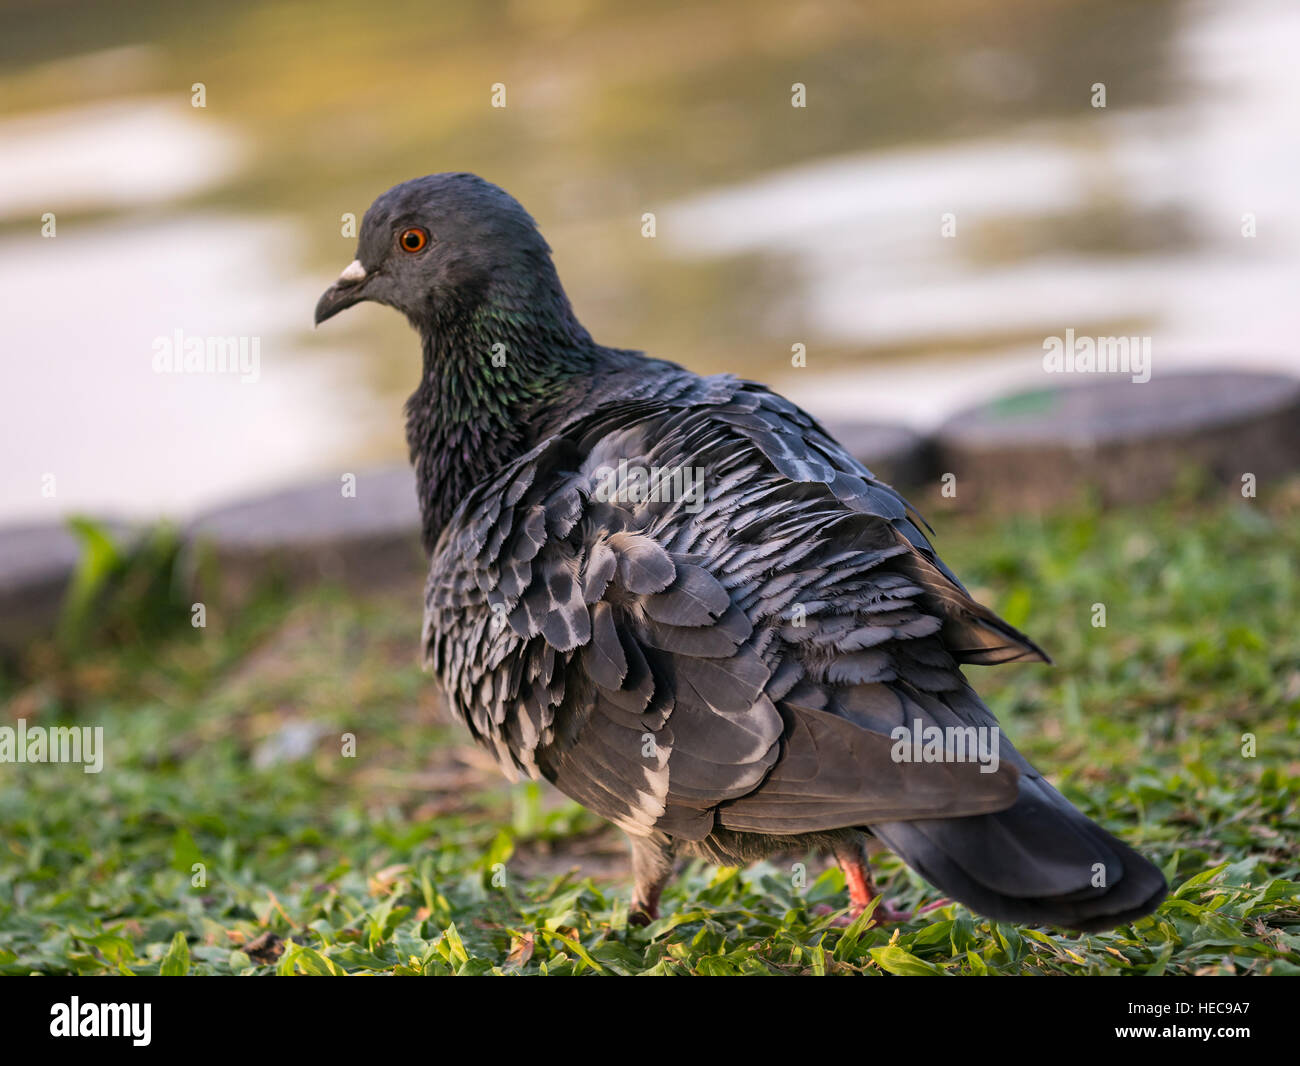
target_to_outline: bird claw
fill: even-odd
[[[857,915],[853,913],[852,907],[848,912],[837,912],[828,905],[820,905],[814,908],[814,913],[824,915],[834,915],[828,924],[833,928],[848,928],[856,919]]]
[[[881,900],[875,907],[872,913],[872,920],[877,924],[891,924],[911,921],[941,907],[948,905],[952,902],[944,897],[911,911],[901,910],[893,906],[889,901]],[[834,908],[826,904],[819,904],[812,909],[814,914],[825,915],[836,914],[831,923],[833,927],[846,928],[859,918],[866,909],[866,905],[851,904],[847,912],[837,914]]]
[[[641,927],[647,926],[659,918],[658,907],[650,905],[634,904],[629,908],[628,921],[629,925]]]
[[[911,911],[898,910],[883,899],[877,907],[873,915],[882,922],[905,922],[918,919],[931,912],[942,907],[949,905],[952,901],[946,898],[941,898]]]
[[[911,921],[920,912],[900,910],[882,899],[873,912],[872,917],[881,923],[901,923]]]

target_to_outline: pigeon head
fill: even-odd
[[[626,360],[629,355],[600,347],[577,320],[556,274],[549,248],[529,214],[506,191],[470,173],[440,173],[403,182],[379,196],[364,215],[355,258],[320,298],[314,311],[317,325],[363,300],[383,304],[402,312],[421,336],[422,364],[419,384],[407,403],[407,440],[416,465],[426,546],[431,547],[456,506],[474,486],[533,445],[530,427],[567,394],[585,394],[589,376],[602,360]]]
[[[505,314],[539,311],[554,303],[556,311],[567,311],[567,304],[553,266],[549,248],[530,215],[503,189],[469,173],[440,173],[398,184],[377,198],[364,216],[355,259],[321,297],[314,312],[317,325],[361,301],[372,301],[398,309],[423,333],[472,315],[488,305]]]

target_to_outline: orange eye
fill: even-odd
[[[405,230],[401,233],[398,243],[403,250],[409,253],[416,253],[425,248],[429,239],[428,233],[423,228],[413,227]]]

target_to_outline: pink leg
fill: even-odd
[[[836,847],[835,856],[845,876],[850,896],[850,918],[857,918],[878,894],[872,881],[864,847],[857,843],[846,843]],[[882,899],[877,905],[873,913],[873,919],[879,922],[906,922],[939,906],[946,905],[949,901],[943,898],[913,913],[898,910]]]

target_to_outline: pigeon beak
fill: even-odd
[[[324,292],[317,304],[315,310],[314,323],[318,325],[343,310],[365,299],[365,289],[369,276],[359,260],[355,260],[342,271],[337,281]]]

